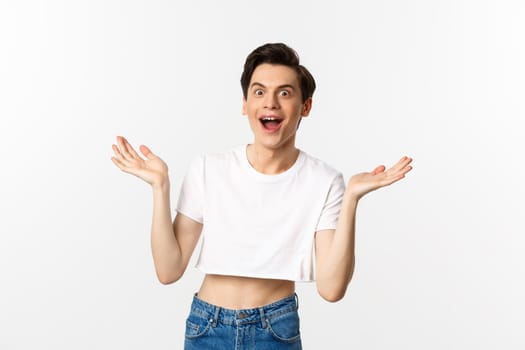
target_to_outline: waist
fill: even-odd
[[[207,274],[197,295],[199,299],[211,304],[219,306],[228,309],[249,309],[267,305],[291,295],[295,292],[295,282],[287,280],[266,279],[247,277]]]
[[[206,319],[211,320],[215,323],[219,323],[229,325],[236,325],[260,322],[264,322],[270,318],[276,317],[280,315],[292,312],[296,312],[298,308],[298,298],[295,292],[293,294],[269,304],[254,308],[238,309],[231,309],[211,304],[201,299],[195,293],[191,307],[191,312]]]

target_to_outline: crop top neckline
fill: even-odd
[[[265,174],[258,171],[251,165],[248,159],[247,152],[248,144],[245,144],[237,148],[237,154],[243,169],[245,170],[248,175],[261,182],[275,182],[282,181],[291,177],[295,175],[300,167],[304,161],[305,155],[303,151],[299,149],[299,154],[296,160],[292,166],[283,172],[276,174]]]

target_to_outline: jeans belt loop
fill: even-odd
[[[220,309],[220,307],[216,307],[214,316],[212,320],[212,327],[216,328],[215,327],[217,326],[218,320]]]
[[[265,328],[267,327],[267,321],[264,311],[263,307],[259,308],[260,317],[261,319],[262,327]]]

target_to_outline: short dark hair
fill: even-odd
[[[254,71],[257,66],[264,63],[284,65],[293,68],[297,74],[301,90],[303,104],[308,98],[312,97],[316,87],[315,80],[309,71],[303,66],[299,64],[299,57],[296,51],[282,43],[267,43],[253,50],[247,57],[244,65],[244,69],[240,80],[243,93],[245,99],[247,98],[248,90],[251,78]]]

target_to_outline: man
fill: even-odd
[[[345,184],[340,172],[295,147],[295,136],[301,120],[310,114],[315,82],[308,70],[300,65],[298,55],[285,44],[265,44],[256,49],[247,57],[241,79],[243,94],[243,114],[247,116],[254,136],[253,143],[222,153],[199,157],[191,164],[181,189],[175,219],[171,222],[168,169],[165,163],[145,146],[139,146],[146,159],[142,159],[123,137],[118,137],[112,160],[122,171],[138,176],[152,185],[154,201],[151,241],[156,271],[160,281],[165,284],[176,282],[183,274],[201,234],[203,242],[197,265],[206,275],[199,291],[195,296],[186,326],[185,349],[301,349],[295,281],[316,281],[317,291],[326,300],[334,302],[343,298],[354,271],[354,232],[357,203],[365,194],[398,181],[411,169],[410,158],[404,157],[390,169],[378,165],[372,172],[356,174]]]

